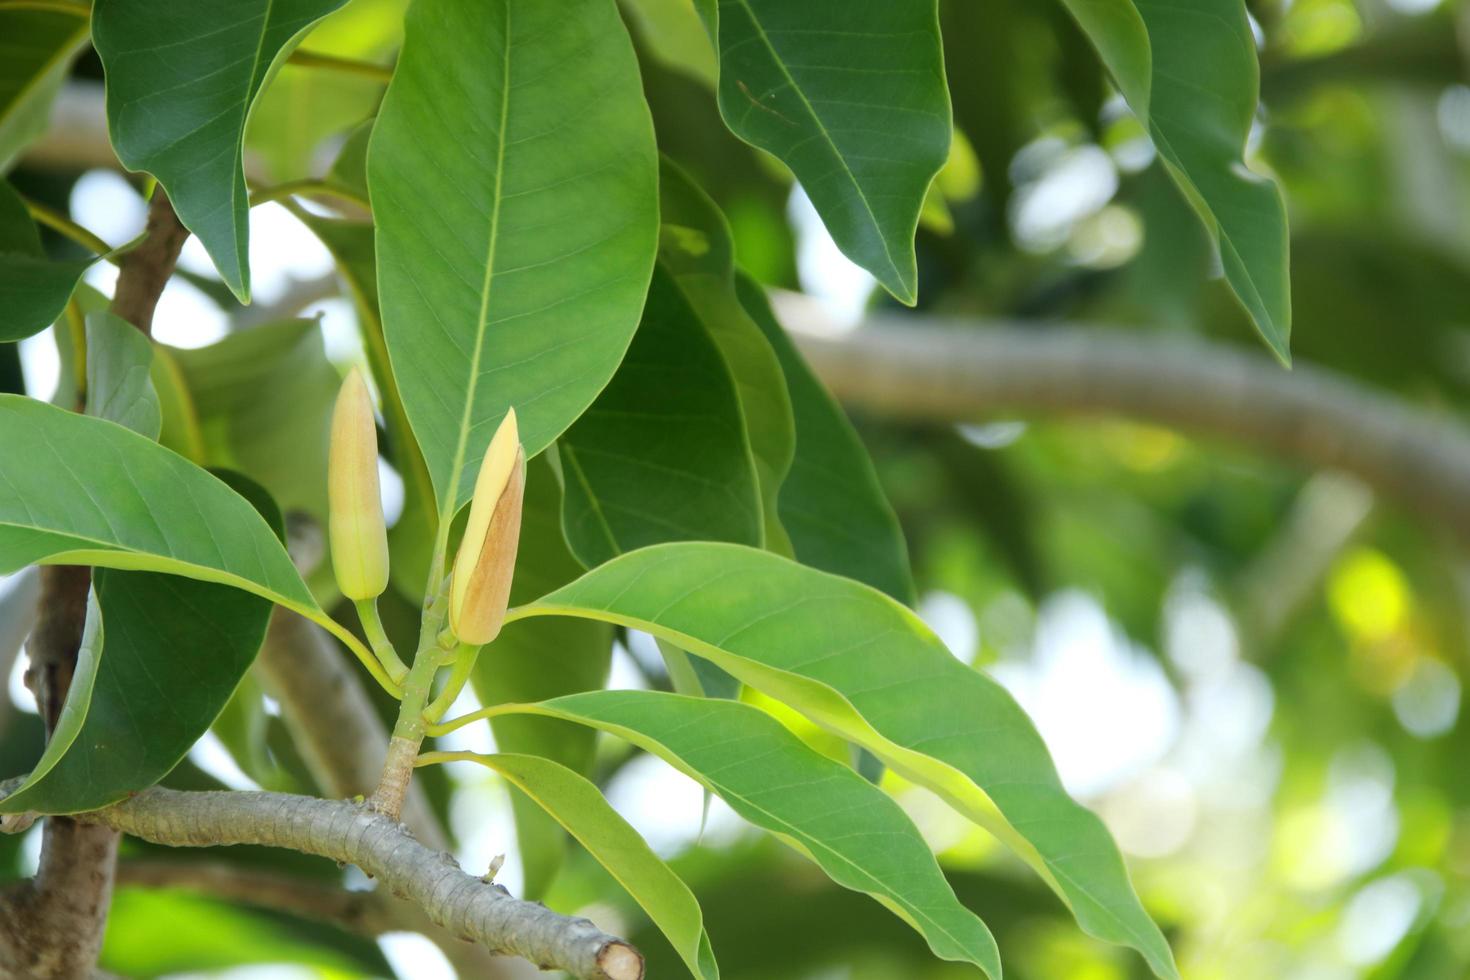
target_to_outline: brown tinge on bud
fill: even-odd
[[[483,460],[466,528],[455,561],[451,586],[450,623],[452,632],[462,642],[473,645],[487,644],[499,634],[506,614],[518,546],[525,481],[525,455],[519,440],[515,414],[512,408],[496,432]]]
[[[386,588],[389,571],[389,555],[379,487],[377,438],[371,397],[361,372],[354,368],[343,383],[335,407],[332,422],[328,464],[329,536],[334,570],[342,594],[353,601],[378,597]]]

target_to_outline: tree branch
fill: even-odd
[[[912,326],[878,316],[853,333],[838,338],[793,334],[804,354],[835,395],[850,405],[885,416],[945,423],[979,420],[1003,412],[1121,415],[1202,436],[1215,437],[1265,450],[1299,463],[1351,473],[1382,494],[1470,543],[1470,435],[1461,427],[1330,371],[1299,363],[1289,373],[1266,358],[1215,343],[1097,328],[1082,329],[1040,324],[976,330],[974,324]]]
[[[642,957],[630,944],[603,933],[589,920],[559,915],[540,905],[511,898],[501,887],[460,871],[449,856],[421,845],[402,826],[363,805],[283,794],[252,792],[181,792],[154,787],[119,805],[86,815],[86,819],[154,843],[180,847],[249,844],[287,848],[357,866],[391,892],[421,908],[430,921],[491,950],[520,956],[546,969],[561,969],[582,980],[640,980],[643,974]]]

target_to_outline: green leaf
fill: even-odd
[[[796,433],[795,458],[779,494],[779,514],[798,562],[861,581],[912,607],[916,597],[906,546],[898,521],[879,483],[876,472],[861,439],[831,395],[823,387],[774,316],[763,290],[746,276],[737,281],[740,300],[778,355],[791,396]]]
[[[816,753],[764,711],[738,702],[641,691],[600,691],[515,708],[578,721],[615,734],[664,759],[726,801],[740,816],[776,835],[812,859],[838,884],[873,896],[920,932],[938,957],[978,965],[995,979],[1002,973],[994,939],[982,921],[959,903],[919,832],[895,801],[846,767]]]
[[[154,784],[178,763],[221,711],[261,646],[272,604],[228,586],[171,575],[103,569],[96,573],[94,587],[102,625],[95,637],[101,643],[85,644],[76,674],[88,683],[70,690],[64,711],[81,717],[61,756],[46,771],[0,803],[0,810],[72,813],[100,808]]]
[[[661,166],[660,200],[663,220],[659,263],[672,275],[681,292],[719,346],[736,383],[759,478],[765,521],[765,546],[788,555],[790,548],[779,520],[778,496],[796,450],[791,401],[780,363],[774,350],[741,304],[735,290],[734,249],[728,225],[712,199],[667,158]]]
[[[169,348],[166,352],[178,366],[191,399],[205,445],[207,465],[238,470],[264,486],[284,510],[305,510],[325,525],[328,447],[331,415],[341,378],[327,359],[318,321],[291,320],[232,333],[213,345],[194,349]]]
[[[513,611],[510,619],[543,615],[583,616],[651,632],[711,661],[749,685],[788,704],[869,751],[899,773],[931,789],[1017,850],[1067,902],[1084,931],[1140,950],[1160,977],[1177,977],[1169,947],[1134,895],[1121,856],[1100,820],[1065,794],[1041,737],[1013,698],[990,678],[961,664],[912,612],[872,588],[765,553],[733,545],[676,543],[651,547],[620,557],[533,604]]]
[[[720,66],[718,97],[721,112],[733,133],[782,159],[801,183],[839,247],[903,303],[914,304],[918,281],[913,238],[927,189],[947,158],[950,136],[950,112],[935,0],[837,2],[833,0],[719,0],[717,38]]]
[[[0,482],[0,575],[33,563],[78,564],[167,573],[228,585],[274,601],[319,623],[344,641],[386,688],[395,688],[363,644],[319,607],[268,524],[246,500],[220,480],[158,444],[113,423],[72,413],[38,401],[13,395],[0,395],[0,459],[27,460],[27,466],[6,467]]]
[[[701,911],[693,893],[603,797],[594,784],[566,767],[537,756],[508,754],[443,753],[438,759],[462,758],[475,761],[500,774],[566,828],[622,885],[673,945],[694,977],[717,980],[719,972],[704,925]]]
[[[612,376],[636,329],[655,255],[657,235],[657,153],[636,59],[613,0],[572,0],[552,5],[534,0],[416,0],[408,13],[405,44],[371,138],[368,175],[377,232],[380,297],[386,338],[404,403],[436,485],[442,527],[469,497],[481,454],[508,407],[515,406],[527,455],[543,450],[582,413]]]
[[[507,625],[496,640],[481,652],[472,680],[479,699],[484,704],[541,700],[569,693],[599,689],[606,680],[611,659],[612,627],[596,621],[546,617]],[[517,563],[511,596],[512,604],[524,604],[576,578],[583,569],[569,551],[562,532],[560,494],[548,453],[529,461]],[[581,726],[543,717],[508,715],[491,720],[497,746],[504,751],[538,755],[585,774],[594,760],[594,733]],[[524,892],[532,900],[543,897],[561,868],[567,844],[565,832],[537,806],[520,796],[512,796],[512,806],[525,877]]]
[[[1269,347],[1284,362],[1288,362],[1291,319],[1288,226],[1282,193],[1270,179],[1248,170],[1242,155],[1256,113],[1259,91],[1259,64],[1244,0],[1066,0],[1069,9],[1093,42],[1134,112],[1145,122],[1165,166],[1203,222],[1215,242],[1228,282]]]
[[[92,38],[106,74],[108,123],[114,150],[128,170],[151,172],[163,184],[182,223],[201,240],[223,278],[241,302],[249,302],[248,229],[248,195],[243,169],[242,150],[247,117],[276,60],[283,57],[311,24],[342,5],[346,0],[96,0],[92,15]]]
[[[28,211],[25,202],[9,183],[0,178],[0,342],[24,339],[49,326],[60,317],[82,274],[90,264],[90,260],[54,261],[47,257],[42,247],[39,232]]]
[[[563,520],[569,546],[584,566],[592,567],[630,549],[673,540],[721,540],[760,546],[764,535],[756,474],[736,388],[719,349],[669,275],[659,268],[654,274],[641,324],[621,365],[606,389],[557,443],[565,482]]]
[[[88,414],[120,424],[150,439],[158,439],[162,423],[160,403],[150,377],[153,349],[149,338],[130,323],[108,312],[95,312],[87,316],[85,323],[87,358],[86,362]]]
[[[80,15],[59,11],[8,7],[0,10],[0,172],[6,172],[24,149],[47,129],[51,106],[68,72],[73,59],[88,38],[88,22],[83,10]]]

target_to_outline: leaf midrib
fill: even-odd
[[[445,494],[440,507],[441,534],[446,533],[458,501],[485,340],[488,329],[487,319],[497,246],[507,143],[508,118],[510,98],[511,28],[511,2],[504,3],[505,14],[503,71],[498,140],[493,187],[493,195],[484,278],[482,284],[475,342],[471,357],[465,399],[454,457]]]

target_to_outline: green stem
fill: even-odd
[[[473,723],[482,720],[490,719],[504,714],[511,713],[519,706],[515,704],[502,704],[483,708],[465,715],[440,723],[428,723],[424,726],[426,734],[433,737],[440,737]]]
[[[321,196],[334,197],[367,210],[371,209],[369,202],[351,190],[328,180],[313,178],[301,178],[262,188],[257,188],[251,191],[249,203],[253,207],[272,202],[286,202],[296,196]]]
[[[291,64],[303,67],[321,68],[371,79],[385,84],[392,80],[393,68],[375,63],[298,49],[290,54],[287,60]]]
[[[367,638],[373,653],[395,683],[402,684],[409,672],[409,668],[402,662],[394,646],[384,630],[378,611],[376,599],[356,600],[356,607]]]
[[[114,251],[108,243],[82,226],[72,221],[64,215],[44,205],[29,199],[25,199],[26,208],[33,219],[85,247],[100,256],[105,256]]]
[[[438,697],[428,706],[424,716],[428,724],[437,723],[457,699],[468,681],[482,647],[460,643],[456,649],[453,669],[448,681]]]

